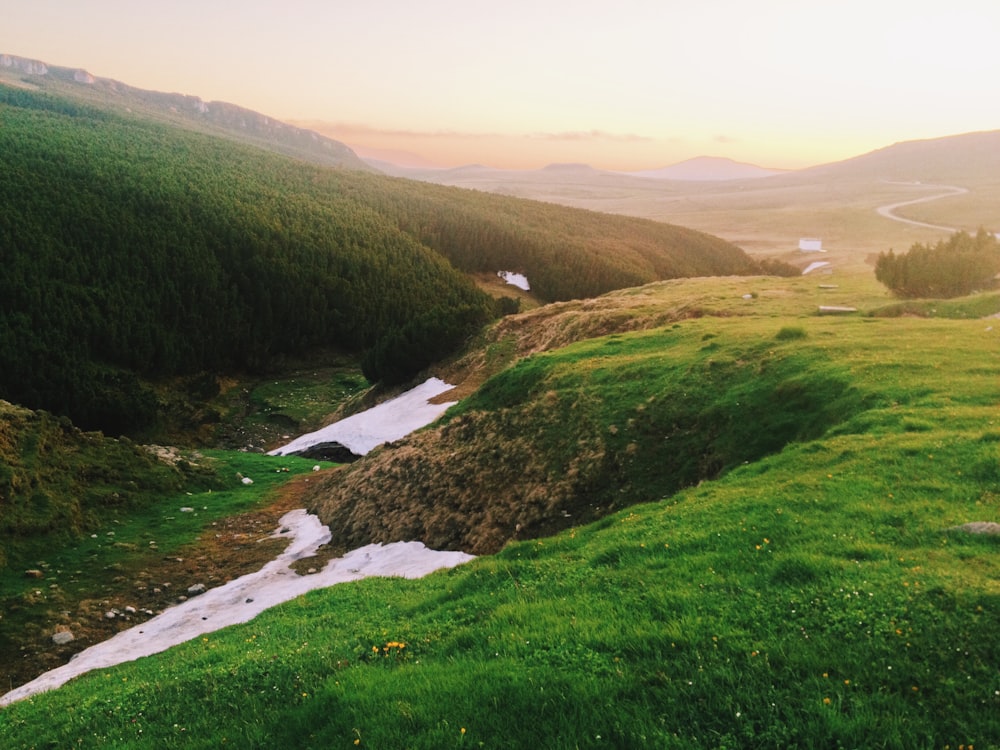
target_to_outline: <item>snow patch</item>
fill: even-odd
[[[323,570],[315,574],[300,576],[289,566],[297,560],[315,555],[317,548],[331,539],[330,529],[304,510],[293,510],[283,516],[273,536],[292,540],[284,552],[257,572],[239,578],[168,609],[156,617],[122,632],[77,654],[69,663],[52,670],[0,697],[0,706],[55,688],[88,671],[109,667],[156,653],[224,627],[249,621],[265,610],[316,589],[374,576],[418,578],[439,569],[453,567],[473,559],[471,555],[460,552],[430,550],[419,542],[398,542],[386,545],[372,544],[352,551],[340,558],[330,560]]]
[[[321,572],[300,577],[290,566],[297,560],[314,556],[319,546],[330,541],[331,532],[317,517],[300,508],[283,515],[273,536],[291,540],[284,552],[260,570],[204,592],[164,611],[155,617],[75,655],[71,661],[0,697],[0,706],[58,687],[85,672],[119,664],[163,651],[181,643],[228,626],[249,621],[263,611],[312,590],[373,576],[419,578],[441,568],[453,567],[474,558],[463,552],[429,550],[421,541],[367,545],[330,561]],[[430,405],[429,400],[455,387],[439,379],[432,378],[396,398],[302,437],[271,453],[282,456],[320,442],[337,441],[361,456],[383,442],[398,439],[434,421],[455,402]]]
[[[806,275],[815,270],[821,268],[826,267],[831,265],[831,263],[826,261],[820,261],[811,263],[803,270],[801,275]]]
[[[430,378],[422,384],[390,400],[358,414],[346,418],[314,432],[303,435],[283,446],[271,451],[269,455],[281,456],[300,452],[318,443],[337,442],[357,455],[364,455],[381,444],[399,439],[414,431],[431,423],[457,402],[433,404],[429,400],[455,387],[437,378]]]
[[[500,271],[496,273],[500,278],[504,279],[507,284],[515,286],[525,291],[530,291],[530,286],[527,278],[525,275],[508,271]]]

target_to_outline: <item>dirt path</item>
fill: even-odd
[[[954,233],[959,231],[957,228],[932,224],[911,219],[897,215],[895,210],[905,206],[928,202],[951,196],[968,193],[969,189],[959,186],[937,185],[929,185],[921,183],[905,182],[891,182],[890,184],[919,186],[943,190],[946,191],[918,198],[886,205],[876,208],[877,213],[886,218],[911,225]]]

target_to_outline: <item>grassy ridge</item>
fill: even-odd
[[[886,295],[857,280],[828,290],[807,279],[757,279],[670,282],[618,292],[597,300],[554,306],[500,321],[456,374],[469,376],[470,369],[491,372],[522,355],[449,412],[446,422],[363,459],[335,478],[314,486],[309,504],[348,545],[419,538],[434,546],[492,554],[511,539],[531,538],[593,520],[616,509],[669,494],[775,452],[792,442],[813,439],[867,411],[910,398],[909,385],[897,389],[885,377],[867,378],[869,368],[886,368],[890,357],[902,358],[892,367],[893,379],[909,371],[928,378],[925,356],[947,364],[952,341],[907,359],[910,323],[861,318],[837,319],[814,316],[811,302],[860,304],[884,315]],[[995,294],[952,304],[937,303],[938,314],[964,318],[974,311],[995,310]],[[561,342],[604,332],[638,330],[642,333],[615,333],[559,348]],[[872,348],[872,336],[892,342],[889,353]]]
[[[615,509],[659,497],[777,451],[790,442],[812,439],[885,397],[855,386],[849,373],[822,348],[799,338],[836,336],[828,323],[769,329],[758,321],[709,319],[640,333],[599,338],[528,358],[494,377],[449,413],[445,424],[366,459],[312,490],[310,504],[347,545],[418,537],[431,546],[493,553],[510,539],[531,538],[602,517]]]
[[[919,748],[1000,747],[998,539],[950,530],[964,523],[995,520],[1000,507],[995,333],[984,320],[764,317],[753,320],[701,319],[680,323],[661,365],[671,373],[703,372],[707,357],[732,363],[764,350],[795,352],[807,366],[791,378],[809,386],[836,381],[864,395],[832,423],[822,420],[779,451],[698,485],[547,538],[510,544],[497,554],[417,582],[374,580],[312,593],[239,626],[135,663],[100,672],[0,712],[0,729],[11,748],[69,745],[112,747],[462,747],[866,747]],[[644,351],[654,333],[592,341],[546,357],[596,374],[631,367],[629,351]],[[609,376],[598,399],[579,399],[598,434],[626,423],[631,389],[640,390],[643,378],[633,379],[622,395]],[[516,397],[485,393],[479,401],[497,406]],[[716,396],[719,401],[743,399],[738,387]]]

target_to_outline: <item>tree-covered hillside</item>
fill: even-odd
[[[94,76],[82,69],[48,64],[42,61],[0,53],[0,84],[5,78],[11,85],[31,88],[120,113],[139,113],[145,117],[187,130],[220,136],[320,165],[367,171],[375,171],[345,144],[312,131],[281,122],[264,114],[230,103],[215,101],[207,102],[196,96],[172,92],[162,92],[137,88],[117,80]]]
[[[452,351],[494,314],[494,304],[460,271],[513,269],[528,272],[542,299],[581,297],[664,277],[743,273],[758,269],[742,251],[715,238],[662,225],[474,194],[309,164],[151,120],[40,92],[0,86],[0,248],[4,260],[0,283],[0,398],[68,415],[81,426],[128,434],[153,420],[157,403],[141,379],[183,373],[263,368],[277,358],[323,346],[362,354],[369,378],[399,383]]]
[[[441,252],[457,267],[470,273],[513,269],[528,276],[533,292],[545,302],[594,297],[614,290],[672,278],[766,273],[799,274],[797,269],[779,264],[763,265],[732,244],[710,234],[659,222],[596,212],[487,193],[397,179],[388,184],[385,178],[357,176],[350,186],[367,205],[374,205],[420,242]]]
[[[0,151],[5,178],[0,184],[0,241],[5,259],[0,282],[0,395],[9,400],[66,414],[84,426],[127,431],[152,416],[154,405],[134,375],[167,375],[206,369],[257,368],[279,355],[321,346],[357,351],[369,349],[388,333],[422,326],[434,332],[426,360],[407,363],[411,373],[448,352],[491,316],[490,301],[438,254],[412,240],[376,212],[337,190],[333,173],[256,150],[28,92],[2,89]]]

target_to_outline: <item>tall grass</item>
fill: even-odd
[[[815,748],[1000,748],[1000,549],[997,538],[953,531],[962,523],[997,520],[1000,504],[998,339],[984,321],[797,318],[762,321],[704,319],[635,339],[640,351],[659,337],[680,383],[712,383],[708,358],[724,370],[751,361],[767,378],[777,362],[797,362],[790,378],[820,412],[852,393],[835,420],[821,419],[778,451],[688,488],[553,537],[507,545],[500,553],[418,581],[370,580],[310,593],[241,625],[115,669],[101,671],[0,711],[0,732],[8,747],[487,748]],[[563,382],[602,376],[592,363],[602,356],[628,370],[628,337],[583,343],[564,352]],[[596,426],[603,428],[641,388],[642,378],[628,379],[619,397],[610,378],[603,398],[580,402]],[[480,406],[518,400],[513,388],[479,394]],[[515,377],[528,393],[537,381],[528,366]],[[712,396],[735,407],[740,389]],[[778,335],[789,324],[805,334]]]

